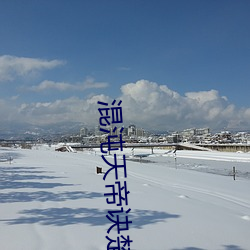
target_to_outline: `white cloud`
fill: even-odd
[[[53,90],[66,91],[70,90],[77,91],[83,91],[87,89],[94,89],[105,88],[109,86],[108,83],[102,82],[95,82],[93,78],[87,78],[84,82],[80,83],[73,84],[64,82],[58,82],[46,80],[42,81],[39,85],[35,85],[30,87],[29,90],[40,92],[41,91],[50,90],[55,89]]]
[[[98,120],[97,100],[106,102],[110,100],[109,98],[103,95],[97,95],[84,100],[77,97],[72,97],[67,99],[61,100],[57,100],[53,102],[49,102],[43,103],[40,102],[27,104],[27,103],[21,105],[18,110],[18,114],[25,118],[25,120],[33,124],[42,125],[52,124],[60,122],[85,122],[85,124],[96,124]]]
[[[121,66],[123,67],[118,67],[117,70],[120,71],[128,71],[132,70],[128,67],[127,67]]]
[[[223,97],[220,97],[218,91],[214,90],[210,90],[210,91],[191,92],[188,92],[184,95],[190,99],[197,101],[197,103],[202,105],[203,104],[210,101],[217,101],[215,100],[219,99]]]
[[[15,79],[16,77],[25,76],[31,73],[47,69],[52,69],[56,67],[64,64],[66,62],[59,60],[46,60],[34,58],[21,57],[17,57],[8,55],[4,55],[0,56],[0,82],[3,81],[11,81]]]
[[[22,117],[19,114],[16,106],[12,100],[8,100],[0,99],[0,124],[1,126],[1,122],[11,122],[15,121],[19,122],[22,121]]]
[[[42,81],[39,85],[35,86],[35,85],[29,88],[30,90],[35,91],[43,91],[49,89],[54,89],[62,91],[69,89],[73,86],[72,85],[64,82],[57,82],[46,80]]]
[[[139,126],[166,129],[175,129],[193,127],[208,126],[212,128],[225,127],[229,125],[229,121],[237,121],[240,114],[235,109],[234,105],[230,104],[225,97],[219,95],[218,91],[214,90],[197,92],[190,92],[182,96],[176,92],[171,90],[165,85],[160,85],[156,83],[145,80],[141,80],[134,83],[130,83],[123,85],[121,89],[122,93],[123,105],[126,106],[125,115],[131,122],[136,121],[141,125]]]
[[[242,129],[250,127],[250,107],[238,109],[232,104],[225,97],[220,95],[218,91],[214,90],[187,93],[183,96],[164,85],[160,85],[156,83],[145,80],[141,80],[134,83],[124,84],[121,88],[121,95],[117,99],[122,100],[124,126],[133,123],[138,126],[150,129],[177,130],[192,127],[209,127],[213,129],[221,129],[225,128]],[[25,103],[19,106],[15,106],[14,101],[7,103],[3,101],[0,102],[1,117],[3,121],[5,118],[29,122],[37,125],[71,121],[76,122],[83,122],[90,125],[97,125],[100,115],[98,111],[99,106],[96,102],[101,101],[111,103],[112,99],[104,95],[96,95],[83,99],[73,97],[66,99],[49,102]]]

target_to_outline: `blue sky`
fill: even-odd
[[[154,125],[160,128],[167,121],[172,120],[170,127],[177,123],[183,126],[212,126],[234,128],[248,127],[250,78],[250,1],[239,1],[226,0],[216,1],[192,0],[188,1],[148,0],[130,0],[126,1],[116,0],[57,0],[23,0],[1,0],[0,5],[0,76],[0,95],[1,115],[8,111],[8,120],[12,121],[24,115],[31,123],[47,117],[47,123],[53,122],[51,110],[58,115],[56,120],[60,119],[55,107],[62,111],[71,100],[75,100],[74,105],[86,105],[99,96],[104,99],[122,97],[130,103],[132,99],[145,110],[148,106],[165,109],[167,104],[173,104],[171,100],[161,105],[155,102],[144,104],[133,99],[137,98],[132,90],[141,92],[140,88],[156,91],[157,95],[166,95],[163,99],[170,98],[171,94],[167,96],[160,86],[167,86],[170,92],[179,94],[182,99],[175,103],[175,111],[185,115],[196,110],[193,106],[197,104],[197,95],[201,98],[211,95],[210,102],[200,113],[207,112],[213,103],[213,110],[218,109],[209,122],[204,117],[204,122],[197,122],[198,118],[181,118],[162,111],[162,115],[154,116],[154,108],[148,116],[161,121]],[[236,120],[242,119],[241,124],[230,123],[230,118],[242,112]],[[137,121],[143,126],[148,126],[150,120],[145,118]],[[191,107],[185,111],[181,106],[187,106],[187,101]],[[68,112],[62,112],[65,122]],[[133,84],[129,91],[126,87],[129,83]],[[203,101],[196,108],[204,108]],[[78,120],[69,115],[68,119],[74,121]],[[191,101],[195,99],[196,104],[190,104],[190,95]],[[128,116],[130,121],[135,118]],[[92,107],[87,112],[93,112]],[[87,118],[83,115],[84,123]],[[151,83],[155,83],[153,90]],[[59,102],[65,104],[60,107]],[[42,106],[43,110],[36,110]],[[231,110],[231,116],[227,113]]]

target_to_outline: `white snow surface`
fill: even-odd
[[[134,149],[135,156],[131,157],[131,148],[123,151],[111,151],[115,153],[119,152],[119,158],[125,153],[128,177],[124,178],[123,170],[119,170],[119,181],[127,181],[128,191],[128,204],[124,209],[132,208],[127,217],[132,221],[128,231],[122,231],[123,235],[129,235],[132,241],[130,249],[137,250],[202,250],[206,249],[217,250],[250,250],[250,153],[231,153],[188,151],[177,151],[176,162],[173,153],[158,149],[151,155],[151,149]],[[56,152],[54,147],[38,146],[30,150],[22,149],[0,148],[0,155],[2,159],[7,159],[11,156],[14,161],[0,161],[0,250],[102,250],[107,249],[108,241],[105,237],[108,229],[112,224],[106,217],[108,210],[120,209],[114,204],[107,204],[103,193],[112,191],[104,186],[111,185],[116,181],[113,171],[109,173],[105,181],[102,174],[95,174],[96,166],[102,167],[106,172],[110,167],[102,160],[100,150],[85,150],[77,153],[63,152]],[[235,182],[230,174],[233,166],[236,166],[237,173]],[[118,234],[115,226],[110,233],[110,238],[115,239]],[[112,155],[105,158],[111,162],[115,162]]]

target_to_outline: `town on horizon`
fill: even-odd
[[[205,144],[228,144],[232,143],[237,144],[250,144],[250,132],[246,131],[234,132],[227,130],[216,132],[211,132],[210,128],[192,128],[176,131],[154,132],[144,129],[133,124],[128,125],[130,126],[123,127],[122,134],[124,140],[128,143],[182,143]],[[39,143],[58,143],[62,142],[67,143],[81,143],[82,145],[86,145],[94,143],[100,143],[106,140],[107,134],[101,132],[99,126],[91,127],[83,126],[76,132],[62,132],[48,131],[47,135],[43,130],[43,133],[28,131],[28,130],[21,134],[0,135],[0,142],[14,140],[31,141]],[[107,129],[110,129],[112,135],[119,135],[121,127],[114,132],[112,132],[113,128],[107,126]]]

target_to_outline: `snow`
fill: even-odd
[[[119,155],[126,154],[128,178],[123,178],[123,172],[119,170],[119,180],[126,180],[130,193],[128,197],[130,211],[129,218],[132,222],[129,231],[125,231],[133,241],[130,249],[143,250],[201,250],[205,249],[232,250],[250,250],[250,174],[250,154],[190,151],[177,151],[177,159],[175,163],[174,154],[165,150],[155,149],[152,155],[150,149],[135,149],[134,153],[146,156],[140,159],[131,156],[131,149],[126,149]],[[107,230],[112,224],[106,217],[108,210],[118,209],[106,203],[105,185],[115,184],[115,177],[113,171],[108,175],[106,181],[103,181],[103,174],[95,174],[96,165],[102,167],[104,171],[108,171],[108,166],[102,159],[98,149],[74,153],[66,152],[56,152],[54,147],[38,146],[31,150],[0,148],[0,155],[2,159],[8,159],[11,155],[14,161],[0,161],[0,250],[102,250],[107,249]],[[237,173],[235,182],[230,174],[234,165]],[[118,236],[114,228],[111,233],[111,238]],[[106,156],[111,162],[113,156]]]

